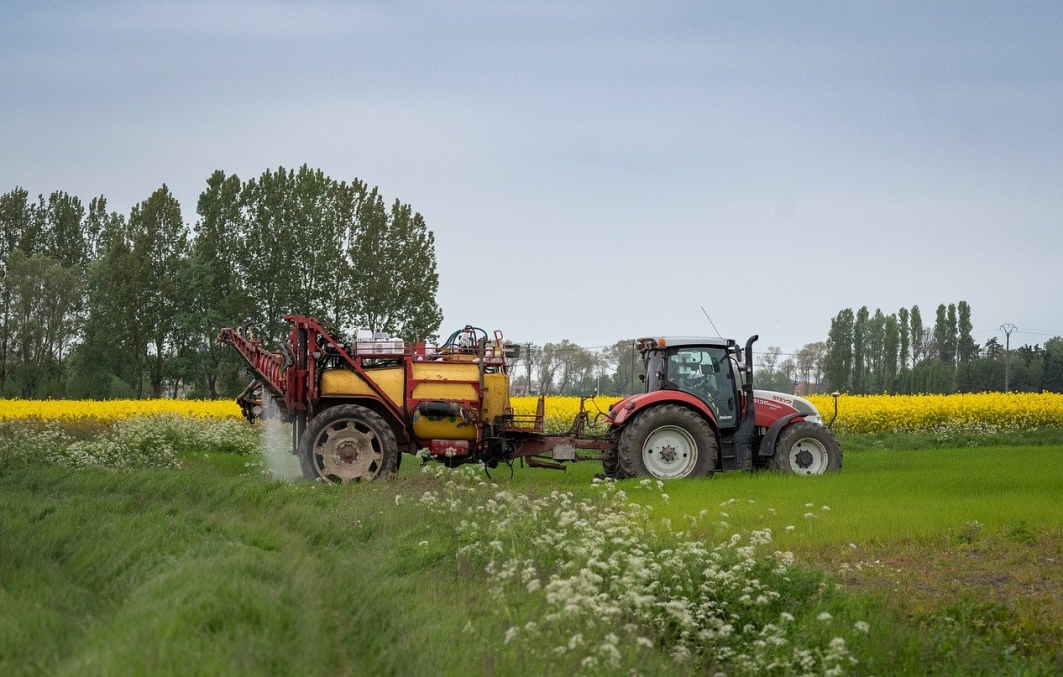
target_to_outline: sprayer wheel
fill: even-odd
[[[360,405],[346,404],[327,408],[312,419],[299,443],[300,464],[304,474],[309,479],[340,483],[369,481],[391,477],[396,471],[398,460],[398,446],[392,429],[380,415]]]

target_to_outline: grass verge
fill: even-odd
[[[348,488],[269,482],[242,456],[197,453],[183,458],[184,470],[111,471],[22,465],[0,470],[0,674],[222,674],[537,675],[564,669],[575,674],[701,674],[706,670],[742,673],[742,662],[697,662],[707,646],[683,639],[682,614],[674,625],[628,610],[607,622],[591,617],[596,603],[579,607],[575,625],[552,624],[547,634],[524,638],[528,621],[561,611],[543,594],[569,584],[568,598],[578,597],[579,574],[633,550],[615,542],[592,554],[609,514],[590,481],[598,467],[580,463],[567,474],[533,470],[495,471],[492,483],[456,493],[436,510],[424,496],[443,498],[451,473],[427,477],[408,461],[396,481]],[[686,569],[683,551],[696,565],[737,532],[744,546],[751,531],[771,529],[772,541],[764,551],[792,550],[805,565],[783,571],[789,586],[758,572],[756,582],[779,594],[762,607],[778,618],[793,617],[794,631],[785,636],[765,629],[781,621],[753,615],[750,643],[782,636],[793,650],[763,674],[800,674],[799,650],[807,650],[816,670],[858,674],[1060,674],[1058,592],[1062,448],[1005,447],[988,449],[854,452],[838,476],[810,478],[736,474],[650,487],[624,482],[620,488],[650,513],[642,518],[639,552],[661,566],[654,579],[672,586],[666,575],[682,571],[697,595],[707,566]],[[584,499],[593,501],[586,541],[551,536]],[[856,664],[824,660],[841,634]],[[609,663],[609,643],[634,658],[620,665]],[[659,599],[661,610],[678,610],[679,594]],[[676,646],[686,647],[694,656],[674,663]],[[534,549],[530,544],[543,539],[569,545]],[[613,587],[600,602],[621,597],[624,587]],[[531,565],[539,587],[520,577]]]

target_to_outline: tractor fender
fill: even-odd
[[[757,456],[761,458],[774,455],[776,442],[782,430],[788,425],[796,419],[802,419],[807,414],[800,412],[795,412],[779,418],[769,427],[762,440],[758,452]]]
[[[610,410],[610,426],[614,429],[620,428],[640,411],[650,406],[661,403],[674,403],[689,407],[704,416],[714,428],[718,427],[715,416],[706,403],[695,396],[680,390],[659,390],[652,392],[635,395],[619,402]]]

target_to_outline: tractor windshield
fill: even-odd
[[[729,427],[735,425],[737,419],[736,410],[736,391],[733,372],[726,348],[710,346],[686,346],[669,350],[667,354],[666,379],[669,385],[695,395],[707,403],[713,410],[721,427]]]

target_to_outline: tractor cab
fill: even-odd
[[[644,393],[662,390],[678,390],[694,396],[706,404],[712,411],[719,429],[736,427],[741,413],[741,388],[743,381],[743,370],[739,361],[740,352],[732,340],[697,338],[640,339],[638,345],[646,371],[640,377],[645,383]]]

